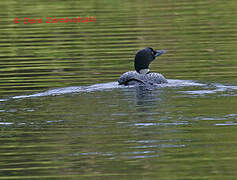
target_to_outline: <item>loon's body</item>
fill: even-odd
[[[162,74],[156,73],[151,73],[149,69],[149,65],[156,57],[161,55],[162,54],[166,52],[163,50],[154,51],[152,48],[146,48],[142,50],[141,50],[136,54],[134,63],[135,69],[137,71],[130,71],[123,74],[118,80],[119,85],[152,85],[157,84],[168,83],[168,82]]]
[[[119,85],[135,85],[137,84],[142,85],[151,84],[149,85],[157,84],[168,83],[168,82],[162,74],[156,73],[141,74],[135,71],[129,71],[125,73],[118,79]]]

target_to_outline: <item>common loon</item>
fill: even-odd
[[[152,85],[157,84],[168,83],[168,82],[162,74],[156,73],[151,73],[149,69],[149,65],[156,57],[161,55],[165,53],[167,51],[163,50],[154,50],[150,47],[148,47],[139,51],[138,51],[135,57],[134,66],[136,71],[129,71],[121,75],[119,79],[118,80],[119,85]]]

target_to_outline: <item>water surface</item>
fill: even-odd
[[[0,179],[197,179],[236,179],[236,164],[237,112],[237,63],[236,44],[237,36],[236,11],[237,3],[233,0],[227,2],[210,0],[193,2],[185,0],[175,2],[162,0],[158,2],[153,0],[143,1],[93,1],[49,1],[40,0],[36,2],[28,1],[9,0],[1,2],[0,57]],[[137,51],[148,46],[158,49],[166,49],[167,53],[151,63],[151,71],[163,73],[170,83],[151,88],[118,86],[117,80],[122,73],[133,69],[133,60]],[[64,18],[96,17],[95,22],[65,23],[45,23],[47,17]],[[44,22],[35,24],[14,23],[15,18],[24,19],[25,17],[34,18],[42,18]]]

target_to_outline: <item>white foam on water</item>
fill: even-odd
[[[237,90],[237,86],[231,86],[220,84],[212,83],[214,84],[206,85],[205,84],[205,89],[201,90],[184,91],[179,91],[179,92],[187,94],[195,95],[199,95],[214,94],[220,92],[228,92]]]
[[[12,97],[12,99],[16,99],[29,98],[35,97],[52,96],[66,94],[76,93],[85,92],[89,92],[103,90],[118,88],[119,88],[119,86],[117,82],[109,82],[111,83],[106,83],[96,84],[88,86],[79,86],[71,87],[59,88],[50,90],[40,93],[38,93],[30,95],[26,95],[16,96]]]
[[[117,82],[111,82],[107,83],[101,83],[88,86],[79,86],[60,88],[54,89],[39,93],[29,95],[25,95],[15,96],[8,99],[0,99],[0,101],[6,101],[10,99],[17,99],[30,98],[47,96],[51,96],[67,94],[78,93],[86,92],[101,91],[112,89],[123,88],[135,88],[135,86],[126,86],[120,85],[119,86]],[[211,85],[196,82],[191,80],[186,80],[168,79],[168,83],[166,84],[160,84],[155,86],[151,86],[151,90],[154,90],[158,88],[166,88],[166,87],[170,88],[175,87],[190,87],[195,86],[199,87],[199,90],[177,91],[183,94],[198,95],[212,94],[214,93],[233,90],[237,90],[237,86],[228,86],[220,84],[209,84]],[[204,89],[200,90],[200,87]]]

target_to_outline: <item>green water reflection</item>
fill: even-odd
[[[173,90],[165,89],[147,94],[145,98],[139,97],[135,89],[127,89],[102,92],[38,98],[15,100],[4,102],[4,109],[9,110],[1,113],[2,120],[9,124],[1,124],[0,152],[1,156],[0,168],[3,179],[10,177],[18,179],[35,178],[70,178],[74,179],[81,178],[95,178],[102,179],[106,178],[119,179],[155,179],[159,178],[164,179],[220,178],[236,176],[235,166],[236,162],[236,155],[235,140],[237,135],[235,125],[228,126],[229,123],[237,120],[237,114],[234,115],[236,104],[236,98],[200,99],[193,99],[177,96]],[[223,104],[214,107],[213,104]]]
[[[2,2],[0,51],[1,79],[1,85],[0,92],[5,94],[38,91],[49,88],[62,87],[73,85],[84,85],[105,82],[115,81],[121,73],[133,69],[133,58],[138,49],[148,46],[168,50],[167,54],[158,62],[152,63],[152,70],[162,72],[169,78],[207,80],[236,81],[236,55],[235,50],[236,44],[235,1],[229,1],[225,3],[218,1],[202,1],[194,2],[184,1],[180,2],[164,1],[116,1],[49,1],[25,2],[11,0]],[[95,22],[88,23],[34,24],[14,23],[14,18],[24,19],[25,17],[46,19],[48,17],[79,17],[97,16]]]

